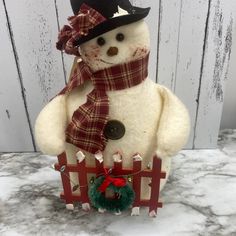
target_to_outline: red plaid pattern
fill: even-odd
[[[71,81],[68,84],[59,94],[67,94],[77,87],[83,84],[87,80],[91,80],[94,86],[94,90],[89,94],[87,96],[87,102],[81,106],[74,112],[71,123],[68,126],[66,130],[66,141],[87,152],[94,154],[99,151],[103,151],[105,149],[107,141],[103,133],[105,127],[109,118],[109,99],[105,91],[120,90],[133,87],[143,82],[148,77],[148,68],[149,52],[146,56],[137,60],[119,65],[93,73],[84,62],[80,62],[72,77]]]
[[[109,91],[116,90],[120,90],[132,87],[139,84],[144,80],[145,80],[148,74],[148,65],[149,53],[146,57],[127,63],[119,65],[103,70],[97,72],[93,74],[91,79],[95,87],[99,90],[104,90]]]
[[[75,41],[82,36],[84,36],[88,35],[90,29],[94,28],[97,25],[107,20],[106,19],[105,17],[104,17],[98,12],[94,9],[83,3],[78,14],[74,16],[69,17],[68,20],[71,26],[65,25],[59,33],[58,37],[58,41],[56,45],[57,49],[59,50],[63,50],[68,54],[72,54],[78,56],[78,48],[74,46]]]
[[[105,21],[107,19],[104,17],[98,12],[85,4],[84,3],[81,7],[79,12],[78,15],[74,16],[72,16],[68,18],[69,22],[73,29],[73,37],[74,39],[78,39],[79,37],[88,35],[90,29],[94,28],[97,25]]]

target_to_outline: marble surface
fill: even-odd
[[[73,212],[66,211],[64,203],[58,198],[61,190],[59,173],[49,167],[57,160],[55,158],[36,154],[0,154],[0,236],[37,235],[109,235],[113,236],[126,235],[147,235],[170,236],[216,236],[223,235],[236,236],[236,130],[224,130],[219,137],[219,150],[209,150],[183,151],[173,158],[173,166],[172,173],[167,184],[162,193],[162,199],[165,208],[159,209],[157,218],[148,218],[146,209],[141,209],[141,216],[131,217],[129,212],[125,212],[120,217],[108,213],[100,214],[95,211],[88,213],[83,212],[78,204]]]

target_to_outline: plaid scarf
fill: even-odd
[[[87,102],[79,107],[74,113],[71,121],[66,130],[66,141],[87,152],[94,154],[104,150],[108,141],[103,132],[109,118],[109,98],[106,92],[108,91],[121,90],[135,86],[143,82],[147,78],[148,72],[148,68],[149,52],[146,56],[137,60],[115,66],[93,73],[87,65],[83,62],[78,63],[77,67],[74,72],[70,81],[67,85],[58,95],[66,95],[74,89],[80,86],[87,80],[91,80],[94,86],[93,91],[87,95]]]

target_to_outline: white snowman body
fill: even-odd
[[[188,138],[190,127],[190,123],[188,111],[180,100],[169,90],[163,86],[154,83],[151,79],[147,78],[144,82],[134,87],[118,91],[108,91],[107,94],[109,98],[109,120],[118,120],[124,124],[126,131],[124,136],[118,140],[109,140],[103,154],[105,166],[113,166],[113,155],[118,152],[123,156],[123,167],[132,167],[133,159],[133,154],[139,153],[143,160],[143,169],[152,161],[154,155],[157,154],[162,160],[162,169],[169,175],[170,171],[171,157],[177,153],[186,143]],[[72,145],[65,142],[65,129],[70,122],[74,112],[80,106],[86,102],[88,94],[93,90],[93,86],[91,82],[86,82],[85,84],[75,89],[68,96],[62,95],[56,97],[42,110],[37,119],[35,129],[36,139],[39,147],[43,153],[51,155],[59,155],[66,150],[68,163],[72,164],[76,164],[76,153],[81,150],[85,154],[87,165],[95,166],[95,160],[94,156]],[[80,46],[80,51],[83,61],[87,63],[93,72],[115,65],[131,61],[144,56],[150,49],[150,43],[148,25],[142,20],[137,22],[117,28],[85,43]],[[150,180],[144,178],[142,186],[142,198],[149,198],[150,190],[149,184]],[[73,183],[78,181],[77,176],[72,174]],[[165,186],[166,180],[162,180],[161,185],[161,189]]]

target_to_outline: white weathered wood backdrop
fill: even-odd
[[[191,114],[192,126],[191,135],[186,148],[215,148],[219,129],[224,97],[224,90],[229,65],[232,42],[232,31],[236,14],[236,0],[133,0],[134,5],[146,7],[151,6],[152,10],[150,15],[147,19],[151,29],[152,51],[150,67],[150,77],[157,82],[165,85],[177,94],[187,106]],[[73,58],[62,54],[55,49],[58,30],[66,22],[67,16],[72,14],[68,0],[42,0],[38,1],[26,0],[0,0],[0,143],[0,152],[32,151],[36,150],[34,138],[34,123],[38,113],[49,100],[65,85]]]

